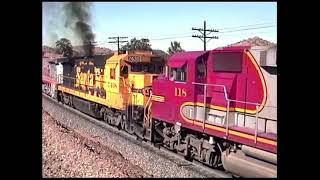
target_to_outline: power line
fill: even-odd
[[[213,32],[219,32],[218,30],[212,29],[206,29],[206,21],[204,21],[204,26],[203,30],[202,28],[194,28],[193,26],[192,30],[197,30],[203,35],[192,35],[192,37],[197,37],[201,39],[203,41],[204,45],[204,51],[206,51],[206,43],[210,41],[212,39],[219,39],[217,38],[219,37],[215,36],[210,37],[206,36]],[[207,34],[206,33],[207,31],[211,33]],[[207,42],[206,39],[209,38],[209,39]]]
[[[175,34],[171,34],[159,35],[148,36],[154,38],[161,37],[166,38],[166,36],[173,36],[182,35],[186,35],[192,33],[192,31],[188,32]],[[142,36],[133,36],[136,37],[146,37],[146,35]]]
[[[162,38],[154,39],[150,39],[150,41],[153,40],[160,40],[171,39],[180,38],[187,37],[191,37],[189,35],[187,36],[178,36],[172,37]]]
[[[116,41],[110,41],[107,43],[116,43],[117,45],[117,49],[119,55],[120,53],[120,43],[127,42],[129,41],[120,41],[120,39],[126,39],[129,37],[121,37],[117,36],[119,37],[110,37],[107,39],[116,39]]]
[[[236,29],[242,27],[254,26],[259,25],[273,24],[277,22],[268,22],[270,23],[266,23],[252,24],[248,25],[236,26],[221,28],[219,28],[219,30],[232,29]]]
[[[247,33],[243,34],[245,33],[229,34],[223,34],[219,36],[225,37],[236,36],[247,35],[251,34],[255,34],[259,33],[257,34],[272,33],[277,31],[264,31],[262,32],[251,33]],[[180,36],[178,37],[163,38],[161,39],[150,39],[154,41],[161,40],[169,39],[184,38],[193,38],[189,36]],[[117,47],[112,46],[114,47],[107,47],[106,45],[106,48],[112,49]],[[99,44],[107,44],[105,43],[96,43]]]
[[[241,29],[231,31],[215,32],[218,33],[223,34],[225,33],[226,34],[234,32],[249,31],[247,30],[261,29],[273,27],[276,25],[271,25],[269,26],[255,27],[251,28],[247,28]],[[171,39],[183,38],[187,38],[191,36],[172,36],[174,37],[170,37],[160,38],[150,39],[150,41],[164,40]],[[100,42],[97,44],[105,43],[107,42]],[[183,33],[186,34],[190,34],[188,33]],[[261,32],[256,32],[259,33]],[[226,35],[222,35],[224,36]],[[228,34],[227,36],[229,36]],[[137,37],[136,35],[135,37]],[[114,38],[116,38],[115,36]]]
[[[236,36],[242,35],[255,34],[259,34],[266,33],[277,32],[273,30],[271,31],[266,31],[260,32],[256,32],[252,33],[254,32],[248,33],[243,33],[229,34],[223,34],[219,36],[226,37],[233,36],[238,35]]]
[[[169,37],[163,38],[149,39],[151,41],[164,40],[171,39],[186,38],[191,38],[189,35],[187,36],[179,36]],[[219,33],[226,33],[226,35],[220,35],[223,36],[227,36],[240,35],[238,34],[229,34],[231,35],[227,34],[232,32],[230,31],[231,32],[216,32]],[[236,31],[231,31],[233,32],[237,32],[246,31],[246,30],[240,30]],[[107,42],[100,42],[102,43],[97,43],[99,44],[103,44]],[[255,32],[258,33],[267,33],[265,32]],[[263,29],[261,28],[253,28],[256,29]],[[275,31],[267,31],[270,32],[277,32]],[[248,30],[252,30],[250,29],[246,29]]]
[[[237,29],[241,27],[252,26],[268,24],[277,23],[275,22],[270,22],[268,23],[264,23],[254,24],[238,26],[222,28],[221,28],[217,30],[232,29],[236,29],[238,30],[231,31],[227,31],[217,32],[220,33],[226,33],[240,31],[254,29],[258,29],[262,28],[273,27],[277,25],[272,25],[259,27],[255,27],[243,29]],[[158,35],[152,36],[148,36],[151,37],[163,37],[163,38],[152,38],[149,40],[158,40],[169,39],[182,37],[186,37],[188,36],[173,36],[175,35],[184,35],[192,33],[194,31],[190,31],[190,32],[175,34]],[[137,35],[135,36],[128,36],[131,37],[146,37],[146,35]],[[165,36],[172,36],[174,37],[164,37]]]
[[[230,31],[216,32],[219,33],[226,33],[237,32],[256,29],[261,29],[266,28],[273,27],[275,26],[264,26],[262,27],[249,28],[234,30],[235,31]],[[172,36],[174,37],[169,37],[161,38],[149,39],[152,40],[161,40],[172,39],[179,38],[190,37],[188,36]],[[190,34],[188,33],[182,33],[185,34]],[[136,35],[135,37],[137,37]]]
[[[217,32],[220,33],[226,33],[233,32],[242,31],[256,29],[261,29],[266,28],[273,27],[276,25],[273,25],[269,26],[258,27],[250,28],[241,29],[237,30],[229,31]]]
[[[189,36],[177,36],[175,37],[162,38],[156,39],[150,39],[150,41],[164,40],[171,39],[186,38],[193,38]],[[242,33],[239,34],[239,33],[236,34],[225,34],[221,35],[221,36],[225,37],[237,35],[246,35]],[[248,34],[255,34],[260,33],[258,34],[264,33],[268,33],[275,32],[277,31],[266,31],[262,32],[250,33]]]
[[[243,27],[253,26],[262,25],[273,24],[277,22],[269,22],[267,23],[260,23],[254,24],[244,25],[238,26],[228,27],[222,28],[218,28],[219,32],[220,30],[231,29],[237,29]],[[180,35],[184,35],[192,33],[194,31],[192,31],[188,32],[175,34],[168,34],[160,35],[148,36],[153,38],[160,37],[164,37],[165,39],[165,36],[171,36]],[[137,35],[135,36],[130,36],[133,37],[146,37],[146,35]]]

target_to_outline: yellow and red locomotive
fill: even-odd
[[[120,126],[124,129],[131,133],[135,133],[143,137],[143,122],[144,108],[147,103],[153,80],[160,74],[164,61],[150,52],[132,51],[121,54],[116,53],[110,57],[102,56],[98,56],[82,58],[74,58],[64,64],[63,84],[58,87],[58,100],[63,102],[80,110],[98,118],[102,118],[109,123],[116,126]]]
[[[57,99],[65,104],[72,106],[86,113],[101,119],[143,139],[160,144],[171,150],[182,154],[188,159],[195,159],[212,167],[222,167],[226,170],[244,177],[277,177],[277,108],[270,106],[270,100],[276,99],[276,92],[267,86],[275,86],[277,81],[272,81],[263,69],[259,66],[247,47],[229,47],[210,51],[180,52],[171,56],[165,65],[165,60],[149,52],[143,51],[128,51],[122,54],[115,53],[111,56],[98,56],[83,58],[71,58],[63,63],[62,83],[58,84],[56,89]]]

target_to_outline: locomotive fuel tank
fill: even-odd
[[[259,178],[264,177],[273,178],[277,177],[277,166],[254,158],[246,155],[241,151],[240,150],[235,152],[230,152],[224,151],[222,154],[222,161],[224,169],[228,171],[236,174],[242,177],[250,177],[250,178],[254,177]]]

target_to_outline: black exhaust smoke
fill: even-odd
[[[66,18],[65,26],[66,28],[70,28],[75,32],[76,36],[82,40],[83,44],[83,49],[85,53],[86,56],[93,56],[94,54],[94,47],[93,43],[95,36],[92,31],[92,29],[90,23],[91,13],[90,8],[92,4],[89,2],[68,2],[64,7],[65,14],[67,19]]]

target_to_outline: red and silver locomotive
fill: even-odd
[[[156,131],[162,136],[164,145],[171,149],[181,153],[189,158],[196,159],[214,167],[222,165],[227,170],[244,177],[276,177],[277,169],[277,108],[269,104],[276,99],[276,93],[267,86],[276,86],[276,82],[269,78],[267,73],[258,64],[254,57],[246,47],[228,47],[209,51],[187,52],[179,52],[170,57],[166,75],[160,77],[153,82],[152,101],[151,109]]]

